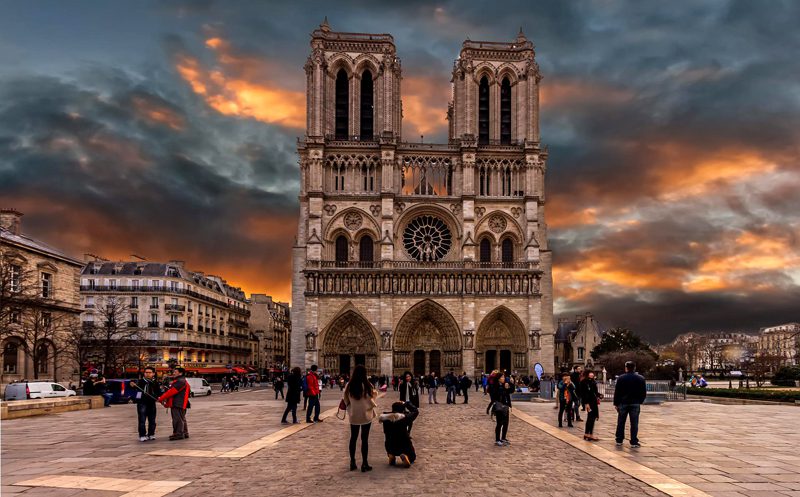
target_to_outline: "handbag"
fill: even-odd
[[[347,406],[343,398],[342,398],[339,403],[337,411],[336,416],[338,419],[343,420],[345,419]],[[342,413],[341,418],[339,415],[340,411]]]
[[[508,414],[509,408],[507,405],[502,403],[503,402],[495,401],[492,408],[492,412],[496,414],[500,414],[504,415]]]

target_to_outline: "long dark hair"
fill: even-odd
[[[358,400],[365,396],[368,397],[372,397],[373,393],[373,386],[368,380],[366,368],[362,365],[357,365],[354,369],[350,380],[346,389],[349,395]]]

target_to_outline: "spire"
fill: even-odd
[[[528,40],[527,39],[523,32],[522,28],[520,25],[519,32],[516,38],[516,42],[521,43],[522,43]]]
[[[323,21],[320,25],[320,29],[324,32],[330,32],[330,27],[328,21],[327,16],[325,16]]]

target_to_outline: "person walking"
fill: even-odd
[[[286,380],[287,386],[287,390],[285,399],[287,406],[283,414],[281,422],[283,424],[288,424],[287,417],[290,411],[293,418],[293,424],[297,424],[297,408],[300,401],[302,388],[301,369],[298,367],[294,367],[291,371]]]
[[[157,408],[158,399],[162,392],[160,386],[155,377],[156,372],[154,367],[148,365],[144,370],[144,377],[135,381],[131,381],[130,385],[137,390],[136,399],[137,407],[138,429],[140,443],[155,439]]]
[[[429,405],[433,403],[438,404],[438,401],[436,396],[439,384],[439,381],[434,372],[431,373],[427,380],[428,398]]]
[[[362,365],[357,365],[354,369],[350,380],[343,391],[343,399],[349,419],[351,429],[349,446],[350,464],[350,471],[357,469],[355,454],[359,431],[361,436],[361,450],[362,460],[361,471],[366,472],[373,469],[368,463],[368,454],[369,446],[368,442],[371,423],[375,416],[374,410],[377,406],[375,399],[377,393],[367,376],[366,368]]]
[[[318,423],[322,421],[319,417],[320,413],[320,384],[316,373],[318,368],[317,364],[313,364],[310,370],[306,376],[308,405],[306,415],[306,423]],[[314,412],[314,417],[312,422],[312,409]]]
[[[640,448],[640,443],[638,436],[638,427],[641,404],[646,400],[646,380],[636,372],[636,364],[632,361],[626,361],[625,366],[626,373],[618,377],[615,387],[613,404],[618,414],[615,437],[616,445],[621,446],[624,441],[626,418],[630,416],[630,442],[632,448]]]
[[[491,411],[496,421],[495,432],[496,446],[508,446],[510,443],[507,438],[507,434],[509,425],[510,411],[512,406],[511,399],[511,395],[514,391],[513,386],[507,381],[507,377],[501,372],[492,386],[492,398],[495,399]]]
[[[582,402],[586,412],[586,422],[585,427],[584,440],[591,441],[597,441],[600,439],[594,436],[593,431],[596,420],[599,419],[599,404],[602,397],[599,393],[594,373],[589,370],[585,370],[581,381],[578,388],[578,395]]]
[[[276,377],[273,383],[273,387],[275,391],[275,398],[277,401],[278,397],[278,393],[282,397],[280,398],[285,399],[283,390],[284,386],[284,382],[282,378],[280,377]]]
[[[468,404],[469,392],[472,382],[467,375],[466,372],[462,372],[462,376],[460,377],[459,382],[463,395],[464,400],[462,404]]]
[[[168,390],[158,397],[158,401],[170,410],[173,428],[173,433],[168,439],[172,441],[189,438],[188,427],[186,420],[186,412],[189,407],[189,400],[191,391],[188,383],[185,378],[185,368],[177,367],[172,370],[173,379]]]

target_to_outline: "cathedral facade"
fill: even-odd
[[[539,72],[532,43],[521,33],[511,42],[465,41],[452,72],[452,100],[448,105],[449,141],[441,144],[407,142],[402,140],[401,68],[392,35],[334,32],[325,22],[311,34],[311,53],[305,66],[307,81],[307,131],[298,144],[301,179],[299,226],[293,253],[292,363],[302,367],[317,364],[331,374],[350,373],[355,364],[364,364],[370,374],[466,372],[471,375],[500,368],[532,375],[538,363],[547,374],[555,371],[551,261],[544,214],[547,149],[539,142]]]

